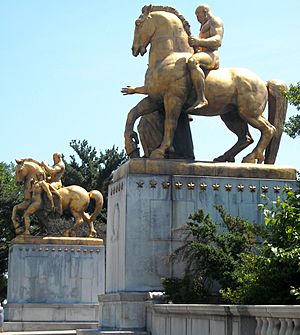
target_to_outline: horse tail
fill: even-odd
[[[284,97],[283,92],[286,92],[288,89],[287,85],[281,80],[271,80],[267,82],[268,96],[268,119],[271,124],[277,129],[272,139],[266,149],[264,164],[274,164],[276,159],[282,134],[284,129],[284,125],[286,117],[288,103],[286,98]]]
[[[90,222],[94,222],[97,217],[100,213],[103,207],[103,203],[104,203],[103,197],[100,191],[96,190],[93,190],[89,192],[89,197],[95,201],[95,207],[94,211],[91,215],[89,219]]]

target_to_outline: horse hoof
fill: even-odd
[[[90,233],[88,237],[91,238],[96,238],[97,234],[96,233],[92,233],[91,235]]]
[[[248,163],[255,164],[256,162],[256,160],[254,158],[248,157],[247,156],[243,158],[242,163]]]
[[[164,152],[158,149],[156,149],[150,154],[150,158],[153,159],[163,159],[164,157]]]
[[[213,162],[235,162],[235,158],[227,158],[223,155],[222,155],[218,157],[213,160]]]
[[[16,236],[17,235],[19,235],[23,233],[24,231],[25,230],[21,227],[19,227],[15,229]]]

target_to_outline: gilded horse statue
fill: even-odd
[[[12,214],[12,220],[16,233],[28,235],[30,234],[30,216],[39,211],[49,212],[53,211],[54,207],[53,195],[49,189],[49,185],[46,181],[46,175],[42,166],[32,161],[16,160],[16,184],[24,184],[24,201],[14,207]],[[75,232],[73,231],[84,222],[89,226],[89,237],[96,237],[96,232],[93,223],[102,210],[103,204],[103,197],[100,191],[96,190],[88,192],[83,188],[76,185],[64,187],[57,190],[61,198],[62,206],[63,211],[69,210],[75,220],[74,226],[66,231],[64,235],[67,236],[74,236]],[[94,212],[90,215],[85,212],[89,205],[91,199],[95,199],[95,207]],[[20,225],[17,215],[19,211],[23,211],[24,225],[24,230]],[[42,195],[46,194],[48,200]]]
[[[135,23],[134,39],[132,49],[133,56],[144,55],[149,44],[151,45],[148,68],[146,73],[144,86],[138,87],[127,86],[121,90],[124,95],[136,93],[148,95],[128,113],[124,134],[126,152],[132,158],[137,157],[136,150],[138,142],[138,137],[134,130],[135,121],[140,117],[146,117],[160,110],[164,110],[164,120],[161,140],[153,150],[148,150],[147,146],[143,145],[146,157],[161,159],[165,158],[168,152],[172,151],[174,138],[179,119],[193,103],[192,83],[187,65],[187,61],[194,52],[188,43],[188,38],[191,34],[189,25],[182,15],[172,7],[156,6],[143,6],[142,13]],[[279,80],[271,80],[266,83],[256,75],[247,69],[237,68],[227,68],[208,71],[205,82],[205,95],[208,101],[207,106],[195,111],[194,115],[213,116],[219,115],[225,124],[238,138],[236,144],[222,155],[216,158],[215,161],[226,162],[235,162],[235,156],[253,142],[248,126],[249,125],[259,130],[261,134],[259,141],[251,153],[243,158],[243,162],[250,163],[261,163],[274,164],[278,150],[287,109],[287,102],[280,92],[287,89],[286,84]],[[268,120],[264,117],[263,112],[268,102]],[[194,114],[190,110],[188,114]]]

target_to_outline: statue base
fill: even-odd
[[[106,295],[99,296],[100,306],[100,319],[99,326],[111,329],[128,329],[128,320],[132,321],[130,325],[131,329],[142,331],[145,327],[144,320],[140,315],[145,315],[145,293],[151,291],[162,291],[161,277],[182,277],[184,272],[184,265],[173,264],[169,262],[169,255],[182,244],[182,234],[178,229],[188,221],[189,215],[200,209],[211,215],[213,220],[219,221],[220,217],[214,206],[221,205],[232,215],[243,217],[250,222],[262,222],[263,217],[257,206],[261,201],[261,194],[266,194],[270,199],[274,199],[283,192],[285,187],[296,188],[296,169],[289,167],[280,167],[272,165],[264,165],[225,163],[193,162],[182,160],[166,160],[132,159],[115,171],[113,175],[113,181],[109,187],[107,236],[106,279]],[[101,334],[101,327],[97,332]]]
[[[5,320],[15,324],[31,324],[35,322],[74,323],[92,323],[98,321],[98,295],[104,293],[105,283],[105,258],[103,241],[99,239],[56,237],[36,237],[23,235],[15,238],[11,243],[9,253],[8,284],[8,302],[5,313]]]

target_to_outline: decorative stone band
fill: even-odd
[[[203,191],[213,190],[214,191],[218,191],[223,188],[225,191],[229,192],[234,190],[233,185],[227,183],[223,185],[216,183],[209,185],[203,182],[198,184],[192,180],[185,184],[181,180],[177,180],[173,185],[176,190],[180,190],[186,188],[189,190],[195,190],[199,189]],[[149,181],[149,183],[141,179],[136,182],[136,186],[138,189],[155,188],[169,189],[171,187],[171,183],[167,180],[160,183],[153,179]],[[248,191],[253,193],[255,192],[268,193],[270,190],[270,187],[266,185],[262,185],[260,191],[256,185],[251,184],[247,187]],[[276,184],[271,188],[274,193],[279,193],[284,190],[292,191],[292,187],[288,186],[282,187]],[[241,192],[245,191],[245,185],[240,184],[236,186],[236,191]],[[111,191],[111,196],[115,194],[117,187],[113,184]]]
[[[288,166],[281,166],[265,164],[232,163],[222,163],[200,162],[181,160],[165,160],[143,159],[131,159],[116,170],[113,174],[113,182],[117,181],[123,177],[129,174],[178,175],[209,176],[214,177],[224,177],[247,178],[296,180],[296,169]]]
[[[62,245],[68,245],[89,246],[102,246],[103,244],[103,239],[93,238],[68,237],[45,237],[25,235],[18,235],[16,238],[11,241],[11,243],[16,244],[27,244]],[[44,250],[42,251],[47,251],[55,249],[55,250],[58,248],[50,248],[52,249],[46,248],[38,248],[41,249],[48,249],[50,250]],[[63,249],[59,250],[57,251],[63,251]],[[73,248],[74,249],[73,251],[77,250]]]

